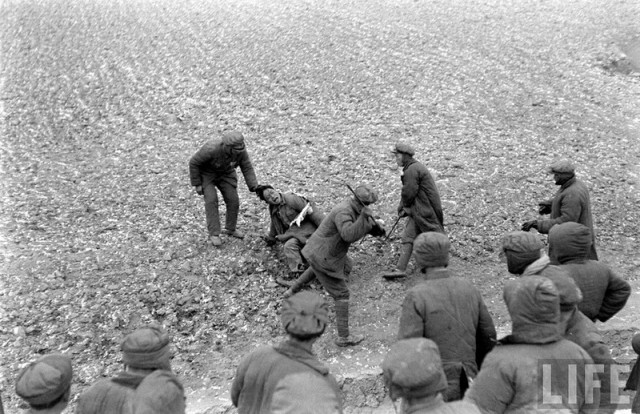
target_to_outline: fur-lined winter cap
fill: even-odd
[[[150,369],[170,369],[171,350],[170,349],[170,336],[159,327],[154,325],[150,325],[138,329],[126,336],[121,346],[123,354],[123,363],[128,366],[135,368]]]
[[[436,267],[448,266],[449,258],[450,242],[447,236],[439,232],[426,232],[421,234],[414,240],[413,247],[413,255],[419,268]]]
[[[55,401],[63,395],[70,387],[72,378],[72,366],[71,359],[65,355],[57,354],[47,355],[31,363],[21,371],[17,378],[15,387],[17,395],[33,406],[37,406],[46,405]]]
[[[563,159],[553,163],[547,168],[547,172],[551,174],[557,173],[564,174],[575,174],[575,165],[571,161],[567,159]]]
[[[402,397],[424,397],[437,394],[447,388],[447,381],[442,366],[441,358],[437,345],[432,340],[425,338],[411,338],[398,341],[392,346],[382,363],[383,375],[392,400]]]
[[[244,143],[244,137],[242,133],[238,131],[227,131],[222,134],[222,141],[224,145],[228,146],[232,146],[239,145]]]
[[[415,151],[413,147],[408,144],[404,143],[396,143],[394,148],[393,153],[399,153],[406,154],[411,156],[415,155]]]
[[[317,294],[305,291],[296,294],[284,300],[282,308],[281,321],[286,332],[301,337],[306,337],[320,334],[324,331],[329,320],[328,313],[328,304]]]

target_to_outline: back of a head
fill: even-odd
[[[419,268],[446,267],[449,261],[449,257],[450,241],[446,235],[438,232],[426,232],[417,236],[413,244],[413,255],[417,263]]]
[[[399,398],[419,398],[438,394],[447,388],[447,381],[443,369],[439,351],[437,345],[431,340],[424,338],[411,338],[400,340],[392,345],[382,364],[383,375],[392,400]]]
[[[283,327],[287,333],[297,339],[304,340],[319,337],[324,331],[329,320],[328,313],[328,304],[319,295],[307,291],[303,291],[292,296],[284,300],[282,307],[281,320]]]
[[[506,256],[508,269],[511,274],[522,274],[527,266],[539,259],[542,254],[541,250],[544,246],[541,240],[533,233],[521,231],[507,233],[503,238],[502,243],[502,249]]]
[[[121,346],[123,357],[123,361],[125,365],[133,368],[150,370],[159,369],[170,370],[171,351],[170,348],[170,336],[158,326],[154,325],[150,325],[138,329],[126,336]]]
[[[560,264],[573,260],[583,261],[587,259],[591,247],[592,241],[591,230],[586,226],[582,224],[574,222],[564,222],[566,223],[557,224],[552,227],[549,232],[549,249],[557,259]]]
[[[58,354],[47,355],[31,363],[21,371],[17,378],[15,387],[17,395],[26,401],[32,407],[36,409],[45,409],[54,406],[63,400],[66,403],[71,384],[72,376],[72,366],[70,358],[64,355]]]
[[[504,299],[512,320],[512,333],[511,337],[516,343],[542,344],[554,342],[560,339],[560,300],[558,291],[553,282],[546,277],[538,276],[528,276],[519,279],[507,281],[504,288]]]
[[[157,370],[145,377],[136,390],[133,402],[133,414],[184,414],[186,405],[183,386],[176,376],[172,372],[164,370]]]

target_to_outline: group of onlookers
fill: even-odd
[[[441,202],[435,183],[426,167],[414,159],[415,149],[400,142],[392,151],[401,170],[402,188],[397,220],[407,217],[397,267],[381,275],[387,279],[406,277],[411,256],[416,262],[418,283],[408,291],[402,305],[397,338],[382,363],[383,377],[392,401],[400,400],[402,413],[526,413],[530,412],[613,413],[617,406],[617,390],[612,389],[615,361],[594,322],[608,320],[623,308],[631,292],[630,285],[597,259],[587,186],[576,179],[574,165],[564,159],[549,168],[560,188],[553,199],[539,203],[539,214],[550,214],[550,218],[527,221],[520,230],[504,235],[501,255],[514,279],[506,281],[503,295],[512,323],[511,335],[499,339],[480,290],[469,280],[449,270],[450,241],[445,232]],[[338,346],[355,346],[365,338],[349,330],[349,296],[348,277],[353,265],[347,253],[351,244],[367,235],[383,238],[388,232],[370,208],[378,199],[375,189],[365,184],[350,188],[351,196],[334,207],[325,217],[309,199],[293,193],[282,193],[268,185],[258,185],[241,133],[232,131],[202,147],[190,161],[191,182],[204,197],[211,245],[222,246],[218,213],[217,187],[227,204],[226,234],[242,239],[243,235],[236,227],[238,208],[236,165],[241,167],[251,191],[268,204],[271,223],[265,240],[270,246],[281,241],[289,269],[288,276],[276,280],[287,287],[281,309],[281,322],[288,337],[282,343],[257,349],[240,362],[231,389],[231,400],[241,413],[339,413],[343,411],[340,387],[325,365],[313,354],[313,345],[325,331],[330,321],[329,305],[318,295],[301,289],[316,278],[333,299]],[[185,413],[184,387],[171,370],[170,336],[157,326],[146,326],[128,334],[121,345],[124,367],[115,377],[98,381],[80,396],[76,414]],[[30,413],[59,413],[67,406],[72,375],[71,359],[63,355],[48,355],[28,365],[16,379],[16,393],[30,405]],[[634,389],[640,382],[640,368],[635,367],[627,387]],[[540,238],[531,229],[548,235],[548,255]],[[640,352],[640,335],[632,344]]]

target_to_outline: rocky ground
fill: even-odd
[[[378,216],[392,224],[399,195],[398,174],[389,150],[398,139],[411,143],[435,176],[444,202],[446,227],[452,242],[453,270],[477,283],[502,333],[508,330],[508,320],[500,294],[507,273],[496,254],[502,234],[537,216],[536,201],[551,196],[555,188],[543,170],[554,158],[571,157],[590,188],[601,257],[637,288],[640,254],[637,237],[640,169],[640,77],[623,53],[638,35],[639,3],[632,1],[403,1],[167,1],[1,0],[0,5],[0,209],[0,312],[0,389],[8,412],[16,412],[19,402],[13,394],[13,379],[22,365],[46,352],[65,352],[73,355],[75,370],[73,396],[120,368],[118,345],[123,336],[141,323],[160,322],[174,335],[176,370],[190,390],[189,412],[224,412],[228,407],[228,385],[240,357],[257,346],[281,339],[278,315],[281,290],[272,280],[284,267],[278,250],[267,248],[259,237],[267,228],[265,208],[240,182],[241,226],[248,234],[246,241],[226,240],[223,249],[206,248],[203,205],[188,184],[187,161],[203,142],[229,127],[243,130],[260,182],[311,196],[325,212],[349,193],[343,184],[370,183],[379,190]],[[318,343],[317,352],[342,377],[350,411],[389,410],[376,376],[378,363],[394,339],[400,302],[414,278],[389,284],[374,276],[396,261],[398,242],[367,239],[351,249],[356,265],[352,278],[353,325],[368,335],[362,347],[335,349],[332,330]],[[639,325],[630,306],[607,335],[618,357],[628,358],[628,339]]]

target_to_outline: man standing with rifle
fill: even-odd
[[[418,235],[424,232],[437,232],[444,233],[444,223],[441,202],[438,190],[432,177],[426,166],[413,158],[415,151],[410,145],[403,143],[397,143],[393,151],[398,166],[403,168],[401,176],[402,185],[401,198],[398,208],[398,218],[408,217],[404,232],[401,239],[402,243],[400,256],[395,271],[383,272],[382,276],[388,279],[398,278],[407,276],[406,271],[413,249],[413,242]]]
[[[312,234],[302,252],[310,266],[284,295],[286,297],[290,296],[301,289],[305,284],[317,277],[324,288],[335,299],[335,309],[338,337],[335,342],[337,346],[349,346],[358,344],[365,338],[361,335],[352,335],[349,331],[349,299],[350,293],[345,278],[344,270],[350,245],[368,234],[375,236],[384,236],[386,232],[379,222],[373,218],[373,213],[369,206],[377,201],[378,197],[375,191],[369,185],[361,185],[352,190],[353,196],[336,205],[322,222],[318,229]]]

